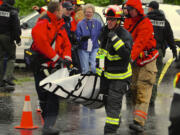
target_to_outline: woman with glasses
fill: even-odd
[[[80,60],[81,70],[82,70],[82,74],[87,74],[89,71],[93,73],[96,73],[96,54],[98,50],[99,46],[98,42],[98,38],[101,30],[101,24],[98,20],[94,19],[93,18],[93,17],[95,10],[94,6],[90,4],[86,4],[88,5],[85,5],[83,11],[84,11],[85,19],[84,19],[78,23],[76,32],[77,38],[77,39],[79,42],[79,47],[78,52]],[[89,66],[90,63],[90,68]]]

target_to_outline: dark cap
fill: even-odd
[[[151,1],[148,6],[149,7],[155,9],[159,9],[159,3],[155,1]]]
[[[69,9],[73,9],[72,3],[70,2],[65,2],[62,4],[63,8]]]
[[[2,1],[11,5],[14,5],[15,4],[15,0],[4,0]]]

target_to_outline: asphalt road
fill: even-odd
[[[23,69],[16,69],[15,76],[18,79],[15,91],[12,93],[0,93],[0,135],[41,135],[42,121],[39,113],[36,112],[37,96],[34,86],[34,82],[33,80],[32,73],[28,72]],[[66,103],[66,101],[60,101],[60,111],[58,119],[56,124],[56,128],[60,129],[62,135],[103,135],[103,131],[105,120],[105,112],[103,108],[96,110],[91,110],[84,107],[80,105],[70,103]],[[158,89],[158,96],[156,102],[155,110],[150,110],[149,116],[145,127],[146,131],[140,135],[168,135],[168,126],[170,125],[169,118],[169,110],[173,92],[173,80],[175,75],[178,71],[178,69],[175,69],[175,64],[172,64],[162,81],[161,85]],[[34,125],[40,126],[39,128],[34,130],[20,130],[14,129],[14,125],[15,126],[20,124],[25,95],[30,95],[32,108],[33,120]],[[130,131],[128,127],[132,120],[132,113],[127,111],[126,106],[125,100],[123,100],[122,117],[122,123],[118,131],[119,135],[136,135],[136,133]]]

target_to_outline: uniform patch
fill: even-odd
[[[152,25],[154,26],[165,27],[165,21],[163,21],[151,20]]]
[[[0,11],[0,16],[5,17],[10,17],[10,12],[2,11]]]

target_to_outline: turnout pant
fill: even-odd
[[[132,71],[133,73],[132,78],[132,82],[131,87],[133,99],[134,105],[134,120],[140,124],[140,125],[144,126],[145,122],[145,121],[147,118],[147,113],[151,96],[152,92],[152,88],[154,83],[155,83],[156,79],[156,75],[157,69],[156,64],[156,60],[155,60],[151,62],[142,67],[141,67],[134,65],[133,64]]]
[[[35,85],[38,96],[40,102],[40,106],[42,110],[42,116],[44,120],[45,124],[44,122],[44,128],[54,127],[52,126],[54,126],[58,115],[59,109],[59,99],[57,95],[56,97],[56,95],[49,92],[45,90],[41,87],[39,86],[39,82],[45,78],[46,77],[43,72],[44,71],[42,71],[38,69],[39,70],[34,71]]]
[[[121,80],[109,80],[105,78],[103,78],[101,84],[101,89],[107,96],[105,98],[105,109],[107,117],[106,116],[106,121],[104,129],[104,133],[115,133],[119,127],[120,123],[121,116],[120,115],[120,111],[121,111],[123,95],[125,94],[128,89],[128,82]]]

